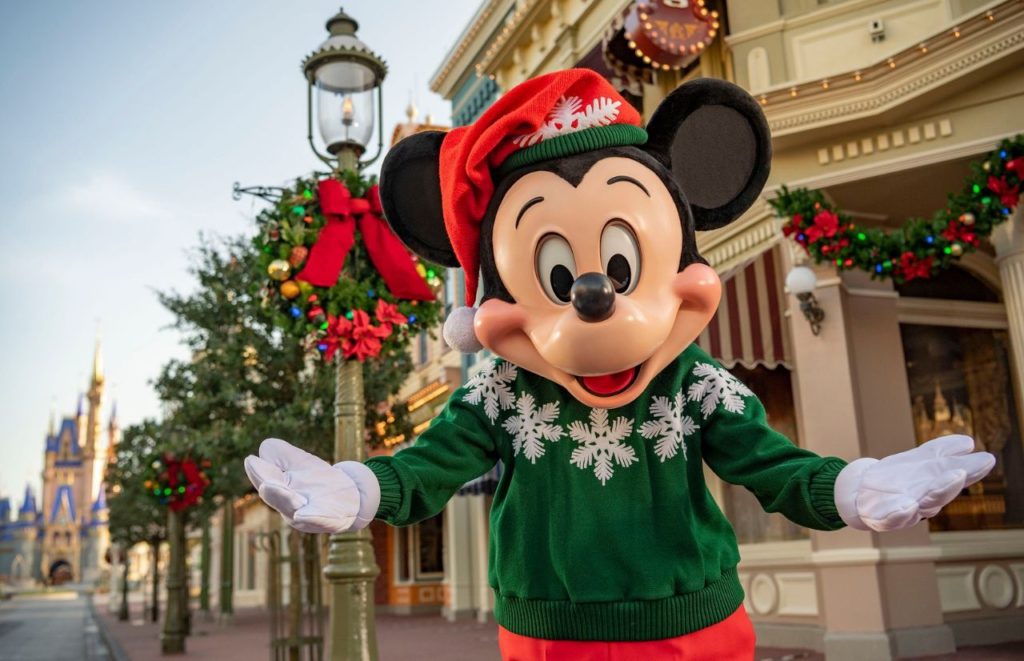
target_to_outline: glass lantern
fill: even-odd
[[[352,61],[336,61],[325,64],[315,71],[317,119],[318,130],[328,152],[335,155],[345,145],[356,146],[361,153],[372,138],[376,108],[375,95],[377,80],[373,71],[363,64]]]
[[[326,25],[330,36],[303,61],[303,70],[309,85],[308,138],[315,154],[332,167],[361,169],[376,160],[382,151],[383,137],[375,123],[379,123],[381,85],[387,72],[387,66],[356,34],[359,23],[340,10]],[[369,160],[359,160],[372,140],[375,129],[378,133],[378,154]],[[321,153],[313,139],[314,108],[317,128],[328,156]]]

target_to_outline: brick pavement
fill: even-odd
[[[436,615],[401,616],[377,615],[378,640],[381,661],[403,661],[409,659],[428,659],[438,661],[499,661],[496,624],[492,623],[483,624],[468,620],[450,623]],[[244,608],[237,610],[234,623],[227,628],[194,613],[193,634],[187,641],[187,657],[191,659],[205,659],[221,661],[256,661],[269,658],[268,613],[262,609]],[[113,655],[116,661],[146,661],[159,659],[159,625],[140,622],[120,622],[108,612],[104,599],[99,597],[96,610],[100,624],[113,637],[124,656]],[[1004,661],[1024,659],[1024,643],[978,648],[968,648],[950,656],[934,657],[929,661]],[[760,661],[785,659],[789,661],[823,661],[823,655],[806,651],[759,648],[756,658]],[[133,617],[138,618],[141,612],[141,604],[133,604]]]

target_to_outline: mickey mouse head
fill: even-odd
[[[698,253],[694,231],[720,228],[740,216],[755,200],[767,179],[771,157],[770,133],[758,103],[739,87],[716,79],[698,79],[680,86],[659,105],[645,131],[638,114],[604,79],[591,70],[577,69],[540,76],[511,89],[472,125],[446,133],[426,132],[404,139],[386,156],[381,173],[381,198],[387,220],[410,249],[429,261],[466,269],[467,304],[476,301],[477,273],[483,289],[480,307],[455,310],[444,327],[446,339],[461,350],[474,351],[483,346],[511,362],[559,384],[589,407],[612,408],[629,403],[698,336],[717,310],[722,284]]]

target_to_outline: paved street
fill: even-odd
[[[87,598],[74,591],[64,591],[17,596],[0,604],[0,661],[78,661],[84,659],[91,661],[105,660],[109,657],[98,633],[97,627],[91,616]]]

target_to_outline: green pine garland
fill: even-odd
[[[258,267],[268,276],[263,302],[275,309],[274,321],[289,334],[304,340],[311,353],[327,358],[335,351],[329,345],[329,326],[342,317],[351,321],[357,311],[364,311],[374,323],[378,301],[394,304],[407,323],[390,325],[394,329],[382,342],[379,358],[396,357],[408,344],[411,336],[434,327],[439,321],[442,305],[438,300],[427,302],[396,300],[370,261],[357,229],[354,245],[346,257],[341,276],[333,287],[319,287],[293,278],[302,268],[326,221],[319,204],[317,178],[307,177],[298,179],[276,204],[260,212],[257,217],[259,232],[253,241],[262,254]],[[356,172],[345,171],[339,177],[354,198],[362,198],[376,182],[375,178],[364,178]],[[417,269],[440,298],[443,285],[444,268],[417,261]]]
[[[972,164],[963,191],[949,194],[947,206],[929,219],[911,218],[896,230],[857,227],[847,215],[827,202],[822,192],[799,188],[791,190],[784,186],[770,203],[778,216],[787,219],[781,230],[802,246],[816,263],[832,262],[841,270],[860,269],[868,272],[876,279],[890,278],[897,283],[930,277],[948,268],[963,255],[977,249],[981,239],[990,236],[994,227],[1007,219],[1018,203],[1024,174],[1024,133],[1005,140],[985,158]]]

